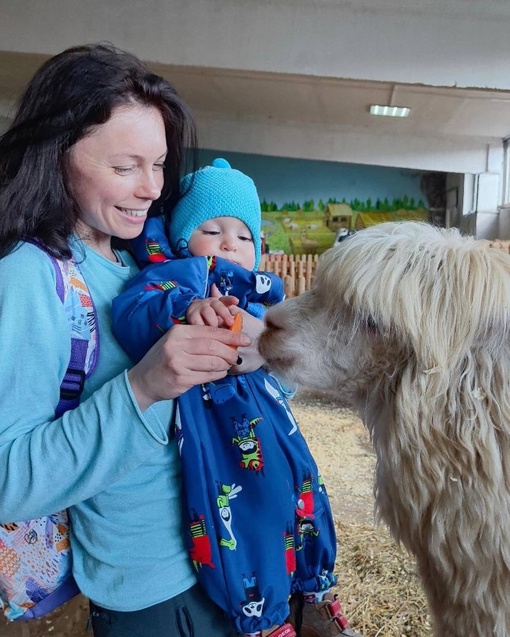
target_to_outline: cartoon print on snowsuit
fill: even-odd
[[[298,428],[289,421],[286,411],[289,407],[279,390],[278,382],[262,370],[246,375],[230,376],[215,384],[235,389],[222,394],[229,396],[225,401],[218,392],[219,401],[200,388],[192,388],[178,400],[179,425],[178,434],[184,470],[185,515],[189,520],[190,512],[199,512],[205,518],[211,553],[207,552],[207,561],[198,566],[197,575],[215,602],[227,609],[241,632],[254,632],[284,622],[288,614],[287,605],[280,603],[296,590],[317,591],[330,588],[336,581],[333,575],[335,536],[328,499],[316,465]],[[247,595],[246,581],[256,577],[256,594]],[[188,546],[191,552],[197,541],[190,534]],[[272,394],[266,390],[267,383],[272,387]]]

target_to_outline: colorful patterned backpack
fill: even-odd
[[[69,539],[69,527],[67,511],[63,510],[50,516],[0,525],[0,600],[5,616],[11,620],[24,620],[38,618],[50,612],[76,595],[79,591],[72,575],[72,558]],[[84,381],[94,370],[98,356],[98,337],[96,315],[91,296],[78,266],[74,259],[62,261],[48,255],[56,270],[56,290],[65,308],[69,321],[71,336],[71,355],[69,365],[60,388],[60,399],[55,411],[56,417],[60,417],[64,412],[77,406],[84,387]]]

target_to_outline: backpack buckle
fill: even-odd
[[[71,400],[80,396],[83,391],[86,377],[86,374],[84,370],[69,367],[66,372],[64,379],[62,382],[60,390],[60,398],[63,400]]]

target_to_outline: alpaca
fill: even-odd
[[[266,328],[259,340],[259,351],[277,373],[306,387],[331,391],[343,403],[355,408],[369,431],[377,456],[374,491],[377,517],[387,524],[393,537],[415,555],[437,637],[508,637],[510,633],[510,256],[471,237],[464,237],[456,230],[442,230],[421,222],[384,223],[359,232],[322,255],[312,290],[271,308],[266,315]]]

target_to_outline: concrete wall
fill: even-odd
[[[278,123],[214,118],[204,113],[198,113],[201,147],[232,151],[298,158],[318,159],[345,162],[447,172],[470,173],[486,172],[489,155],[499,155],[502,159],[503,149],[502,141],[489,146],[468,138],[454,140],[440,137],[423,137],[375,136],[356,131],[295,123]]]
[[[510,239],[510,206],[503,206],[498,209],[499,215],[498,238],[506,240]]]
[[[2,0],[0,7],[0,50],[54,53],[73,44],[107,39],[122,47],[132,50],[145,59],[173,64],[305,74],[360,79],[382,80],[444,86],[510,88],[510,39],[508,35],[509,8],[507,0],[442,0],[366,0],[353,2],[344,0],[143,0]]]

